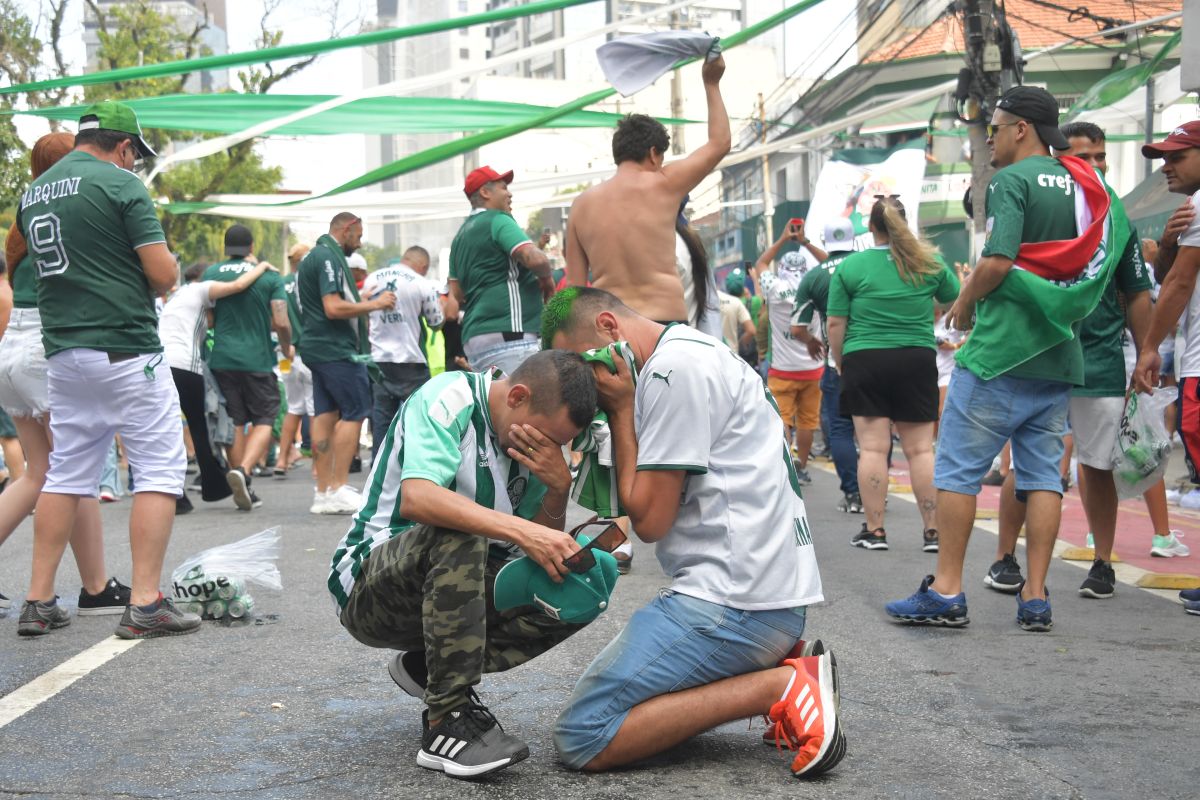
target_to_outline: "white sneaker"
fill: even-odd
[[[327,509],[326,514],[353,514],[357,512],[362,502],[362,495],[350,485],[345,484],[335,490],[330,490],[327,496]]]
[[[1151,555],[1159,557],[1185,557],[1190,555],[1190,548],[1178,540],[1185,535],[1176,530],[1170,530],[1167,536],[1161,536],[1155,535],[1152,540]]]
[[[1182,493],[1177,489],[1168,489],[1165,494],[1166,500],[1169,504],[1175,505],[1179,505],[1182,495]]]
[[[1194,488],[1182,496],[1179,503],[1180,507],[1193,510],[1200,510],[1200,488]]]
[[[328,493],[315,490],[313,503],[310,507],[310,514],[328,514]]]

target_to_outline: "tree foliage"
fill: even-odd
[[[121,4],[82,0],[90,16],[97,22],[98,68],[106,70],[208,55],[203,36],[210,23],[206,15],[200,22],[186,24],[160,10],[151,0],[130,0]],[[213,194],[276,193],[283,178],[281,168],[266,166],[252,139],[199,161],[183,162],[159,174],[150,188],[153,197],[173,202],[202,200]],[[44,0],[43,19],[35,24],[14,0],[0,0],[0,75],[14,84],[70,74],[59,47],[63,16],[71,0]],[[162,214],[162,222],[169,246],[184,263],[222,258],[224,233],[232,221],[214,216]],[[17,136],[10,116],[0,116],[0,216],[9,208],[28,182],[28,150]],[[182,93],[192,75],[184,75],[95,85],[84,88],[83,101],[116,100]],[[316,57],[295,62],[278,71],[270,64],[237,73],[245,92],[265,94],[281,81],[311,65]],[[245,221],[254,233],[259,257],[278,265],[285,264],[284,227],[279,223]],[[213,134],[192,134],[147,129],[144,136],[158,152],[163,152]],[[281,0],[267,0],[261,22],[257,48],[279,45],[283,32],[271,29],[270,16],[281,6]],[[65,102],[67,89],[22,95],[25,102],[34,107]],[[13,102],[11,95],[0,99],[1,111]],[[334,3],[330,15],[336,26],[338,6]],[[341,32],[331,27],[330,36]]]
[[[69,0],[49,0],[44,9],[44,19],[35,22],[25,14],[15,0],[0,0],[0,76],[12,84],[34,81],[64,73],[65,67],[60,42],[64,17]],[[9,210],[29,180],[28,149],[19,137],[11,116],[3,113],[0,117],[0,213]],[[25,100],[32,105],[53,105],[63,101],[65,89],[29,93]],[[0,99],[0,113],[14,109],[14,96],[7,95]],[[51,67],[43,66],[46,49],[50,51]],[[50,130],[57,129],[59,123],[53,122]]]

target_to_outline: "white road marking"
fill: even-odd
[[[124,640],[114,636],[100,642],[66,661],[0,699],[0,729],[17,719],[112,659],[139,644],[142,640]]]

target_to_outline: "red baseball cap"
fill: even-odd
[[[464,186],[464,192],[468,197],[477,191],[486,184],[494,181],[501,180],[508,184],[512,182],[514,175],[512,170],[502,174],[498,173],[489,166],[485,165],[472,171],[467,175]]]
[[[1192,121],[1179,126],[1170,133],[1164,141],[1145,145],[1142,148],[1142,152],[1145,157],[1151,159],[1163,158],[1166,153],[1192,148],[1200,148],[1200,121]]]

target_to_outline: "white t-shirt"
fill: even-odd
[[[723,339],[728,346],[736,352],[740,341],[744,322],[752,320],[744,303],[736,297],[723,292],[719,292],[720,315]]]
[[[795,297],[801,280],[811,267],[806,259],[805,268],[763,272],[758,279],[764,300],[767,304],[771,331],[771,369],[789,372],[799,372],[815,370],[823,366],[823,360],[811,358],[805,344],[792,338],[790,330]],[[819,314],[814,316],[807,328],[816,339],[821,337]]]
[[[213,281],[198,281],[185,285],[177,290],[166,303],[159,318],[159,336],[164,349],[164,356],[171,367],[199,374],[203,373],[202,354],[208,324],[206,310],[212,308],[214,304],[209,295]]]
[[[759,375],[720,341],[680,324],[668,327],[640,371],[635,392],[635,426],[638,442],[638,470],[683,470],[687,472],[676,521],[656,546],[656,554],[675,591],[728,607],[751,610],[799,607],[822,601],[823,594],[809,525],[785,439],[782,419],[766,393]]]
[[[682,283],[688,322],[692,324],[696,317],[697,310],[692,269],[691,256],[683,237],[676,233],[676,248],[675,252],[677,273]],[[716,338],[721,337],[721,319],[715,277],[710,269],[706,276],[707,293],[706,298],[706,311],[699,325],[692,326]]]
[[[1197,283],[1180,323],[1183,335],[1183,350],[1175,347],[1175,375],[1181,378],[1194,378],[1200,375],[1200,283]],[[1179,237],[1179,247],[1200,247],[1200,216],[1198,216]],[[1200,192],[1196,192],[1192,197],[1192,206],[1200,210]]]
[[[938,371],[938,387],[948,386],[955,364],[955,358],[957,350],[944,349],[940,345],[943,341],[961,345],[965,338],[964,332],[951,328],[947,324],[947,317],[944,313],[936,322],[934,326],[935,341],[938,346],[936,352],[936,360]]]
[[[423,316],[430,327],[440,326],[443,321],[443,313],[438,296],[438,287],[431,281],[425,279],[403,263],[381,269],[368,275],[364,282],[361,293],[363,297],[370,297],[380,291],[389,290],[396,294],[396,302],[392,309],[372,312],[369,317],[369,338],[372,358],[375,362],[417,364],[426,363],[426,357],[421,347],[422,336],[420,320]]]

